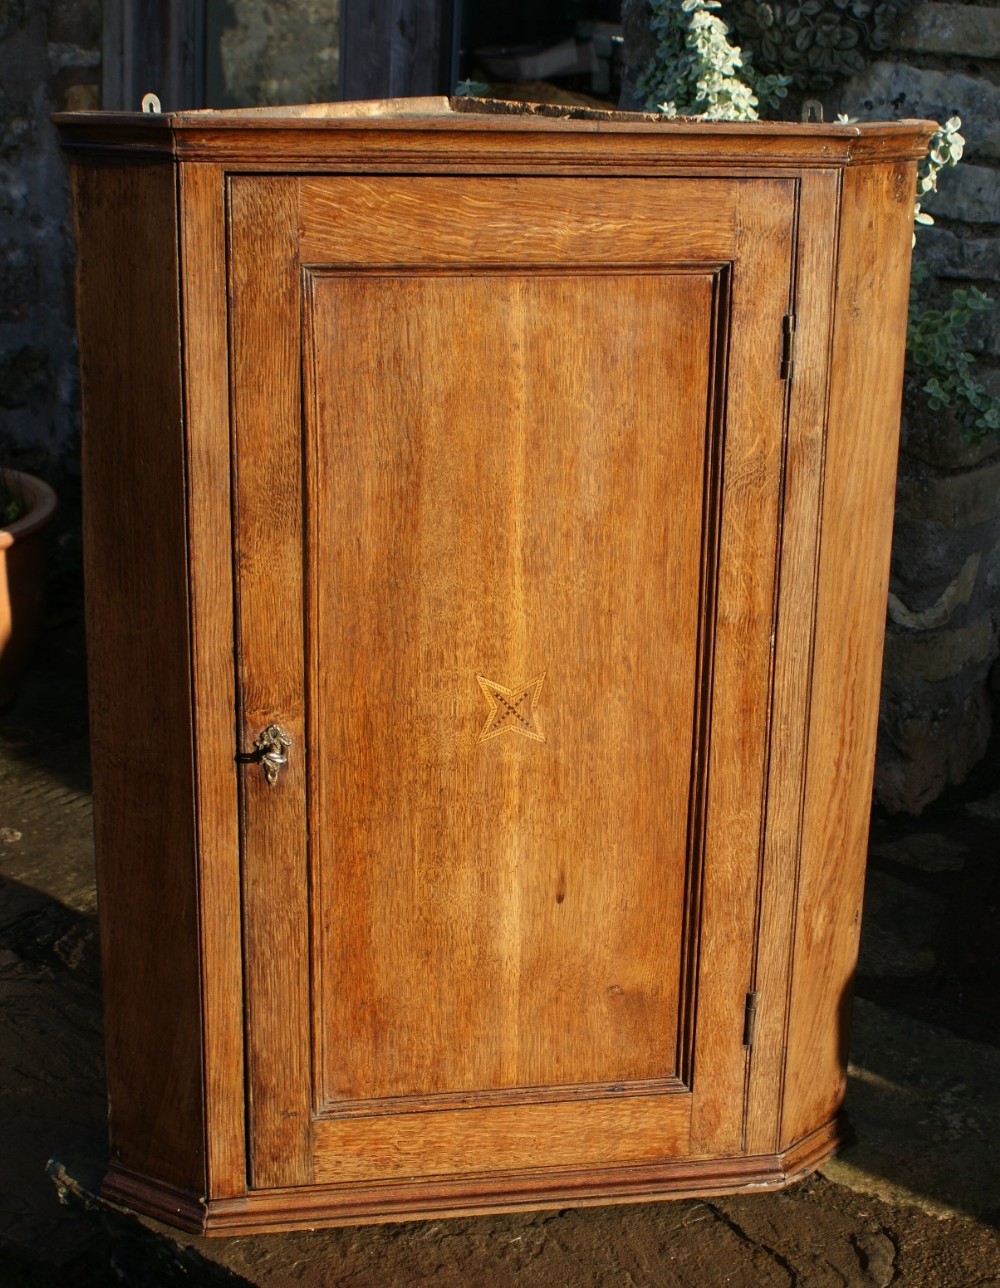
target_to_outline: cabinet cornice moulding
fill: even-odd
[[[567,172],[677,172],[689,169],[843,166],[920,159],[937,124],[929,120],[838,124],[755,122],[662,121],[648,114],[613,112],[571,117],[509,112],[503,116],[452,109],[446,99],[414,99],[372,104],[328,104],[226,112],[203,110],[174,113],[84,112],[55,114],[66,148],[171,155],[179,159],[239,166],[242,161],[258,165],[262,154],[278,164],[318,171],[353,168],[360,160],[366,169],[401,165],[409,169],[510,172],[555,164]],[[608,150],[608,135],[615,136],[615,151]]]

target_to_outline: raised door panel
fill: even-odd
[[[314,979],[319,1103],[329,1112],[358,1101],[412,1096],[453,1097],[675,1077],[697,633],[714,278],[710,275],[503,274],[408,276],[309,274],[306,301],[311,513],[308,584],[316,628],[311,651],[317,936]],[[676,354],[672,379],[629,397],[634,373],[658,364],[665,347]],[[677,399],[675,382],[701,396]]]
[[[244,888],[252,1177],[256,1186],[361,1185],[432,1177],[473,1187],[487,1174],[581,1173],[734,1152],[741,1148],[745,1075],[741,1004],[752,973],[785,395],[780,369],[781,319],[789,305],[794,186],[785,182],[234,179],[230,197],[240,715],[244,747],[273,719],[291,732],[290,765],[272,788],[252,765],[244,775]]]

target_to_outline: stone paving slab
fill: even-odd
[[[865,1196],[818,1176],[781,1193],[378,1226],[229,1239],[191,1239],[149,1222],[106,1213],[100,1218],[109,1240],[138,1275],[152,1247],[174,1249],[163,1265],[173,1264],[200,1285],[249,1284],[259,1288],[406,1288],[424,1284],[442,1288],[642,1288],[785,1288],[970,1288],[974,1285],[1000,1284],[1000,1232],[986,1224],[959,1217],[941,1221],[913,1208]]]
[[[967,1215],[1000,1224],[1000,1048],[966,1040],[901,1014],[858,999],[854,1005],[849,1072],[848,1108],[858,1142],[822,1170],[825,1176],[858,1191],[894,1202],[912,1203],[930,1214],[941,1216]]]

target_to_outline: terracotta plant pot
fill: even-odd
[[[54,515],[57,503],[55,493],[44,481],[13,469],[4,472],[5,479],[21,492],[29,507],[27,513],[15,521],[0,528],[0,707],[14,697],[42,621],[46,572],[44,530]]]

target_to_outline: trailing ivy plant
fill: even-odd
[[[650,0],[653,16],[651,25],[658,41],[655,54],[637,82],[637,91],[649,110],[658,110],[668,117],[695,115],[707,120],[749,121],[759,119],[758,107],[774,107],[785,95],[788,77],[758,73],[747,55],[729,41],[729,27],[714,13],[722,7],[718,0]]]
[[[915,224],[933,224],[933,217],[921,209],[921,200],[929,193],[937,190],[939,176],[945,167],[957,165],[963,156],[965,140],[960,131],[962,123],[960,117],[952,116],[932,135],[926,156],[918,163],[917,193],[914,216]]]
[[[912,288],[907,332],[907,365],[910,385],[926,396],[928,409],[935,412],[952,408],[966,436],[974,440],[1000,431],[1000,400],[974,378],[974,357],[962,346],[973,314],[991,311],[996,302],[976,287],[957,288],[952,292],[950,306],[942,308],[921,304]],[[932,135],[927,154],[919,165],[914,219],[917,226],[934,223],[932,216],[921,208],[921,200],[936,189],[943,168],[957,164],[965,150],[960,117],[954,116]],[[928,275],[922,265],[915,265],[912,278],[913,288],[918,288]]]
[[[718,0],[651,0],[652,27],[657,39],[655,54],[637,82],[637,90],[650,110],[657,108],[666,116],[690,115],[709,120],[758,120],[758,106],[773,107],[784,97],[790,78],[780,75],[762,75],[753,68],[752,59],[729,41],[729,27],[713,12],[721,7]],[[1000,431],[1000,401],[974,379],[974,357],[962,347],[967,327],[974,314],[994,308],[994,301],[976,288],[954,290],[949,308],[922,306],[911,291],[907,347],[908,384],[925,395],[930,411],[952,408],[967,435],[974,438]],[[948,119],[931,138],[927,154],[919,164],[914,214],[915,226],[933,224],[933,217],[921,208],[923,199],[936,189],[941,171],[959,162],[964,148],[960,117]],[[810,0],[794,9],[804,17],[820,15],[821,0]],[[859,18],[880,7],[858,0],[850,8]],[[914,270],[914,286],[922,275]],[[836,0],[838,9],[848,8]]]
[[[1000,431],[1000,398],[990,394],[974,377],[974,358],[963,346],[967,328],[975,313],[991,311],[996,303],[976,287],[954,289],[949,308],[922,306],[912,296],[907,333],[907,358],[912,381],[926,397],[928,409],[935,412],[949,408],[954,411],[966,437],[975,440]],[[914,272],[915,285],[926,276],[925,272]]]
[[[893,29],[902,15],[914,5],[914,0],[725,0],[724,12],[742,43],[750,46],[763,69],[786,73],[798,89],[814,92],[828,88],[839,79],[861,72],[871,56],[889,46]]]

